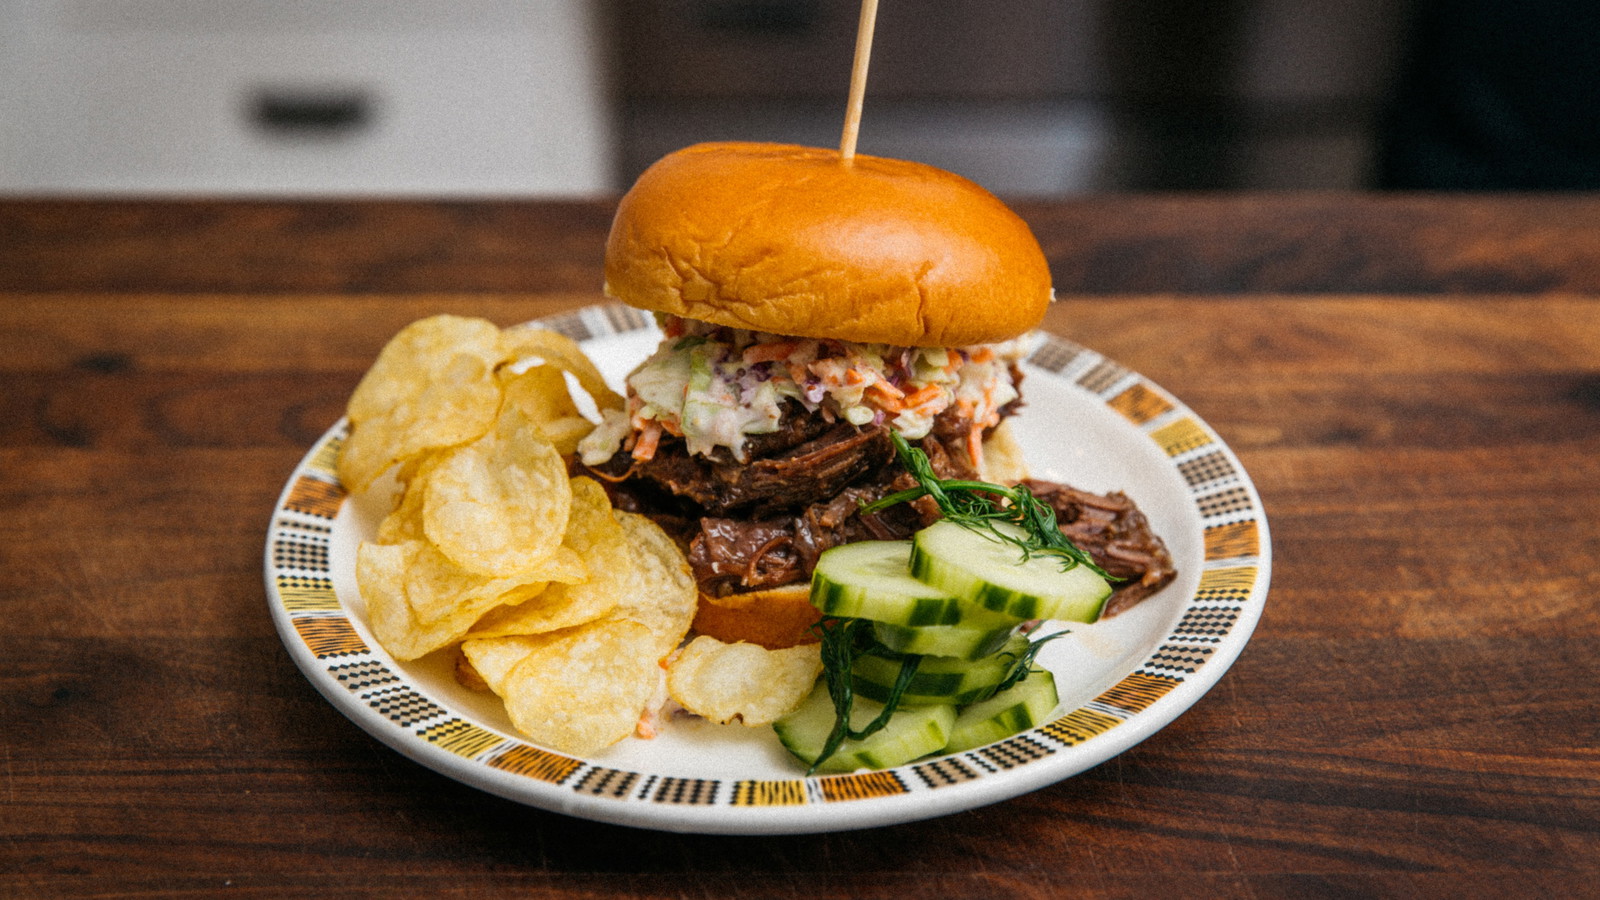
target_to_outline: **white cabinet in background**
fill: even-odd
[[[614,189],[614,134],[599,3],[564,0],[0,0],[0,192],[13,195],[108,193],[180,194],[589,195]]]

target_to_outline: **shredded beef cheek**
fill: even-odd
[[[681,440],[664,441],[652,459],[636,464],[633,474],[711,514],[719,515],[739,514],[756,517],[832,498],[851,485],[893,461],[894,451],[887,427],[877,426],[861,430],[841,422],[798,445],[790,446],[773,455],[751,458],[746,464],[727,459],[690,456]]]
[[[830,500],[811,504],[794,515],[758,520],[706,516],[699,521],[699,531],[689,540],[687,558],[702,589],[714,595],[779,586],[808,579],[822,553],[833,546],[864,540],[902,540],[937,518],[930,505],[904,504],[870,515],[861,514],[860,507],[901,488],[892,479],[876,486],[848,488]]]
[[[1120,492],[1100,495],[1052,482],[1030,479],[1023,482],[1034,495],[1055,510],[1060,528],[1072,542],[1089,554],[1114,580],[1115,589],[1104,614],[1110,616],[1134,605],[1170,582],[1177,575],[1174,563],[1163,541],[1152,530],[1146,517],[1126,495]]]
[[[650,514],[680,541],[702,590],[714,596],[807,581],[822,551],[858,540],[903,540],[939,517],[932,500],[926,497],[870,515],[861,515],[860,506],[916,484],[896,460],[888,427],[829,423],[792,405],[775,433],[750,437],[747,463],[737,463],[724,449],[710,457],[690,457],[681,438],[664,438],[652,460],[638,462],[621,452],[605,465],[585,470],[601,479],[618,508]],[[1176,573],[1169,552],[1132,501],[1123,494],[1098,495],[1052,482],[1028,480],[1028,488],[1055,510],[1063,532],[1118,581],[1105,614],[1110,615],[1132,606],[1171,581]],[[936,475],[950,480],[978,477],[966,447],[971,424],[952,413],[938,417],[930,434],[917,443],[925,452]]]
[[[793,533],[788,522],[777,520],[767,522],[707,517],[699,520],[699,531],[691,540],[687,557],[697,580],[708,593],[718,594],[787,584],[802,580],[805,576],[800,557],[795,550]]]

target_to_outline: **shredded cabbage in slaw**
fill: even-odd
[[[735,329],[669,315],[657,316],[665,337],[660,347],[627,377],[628,409],[607,412],[599,426],[578,445],[585,465],[601,465],[625,448],[637,459],[650,459],[663,435],[683,436],[690,454],[709,454],[717,447],[726,447],[738,461],[745,461],[745,436],[777,431],[786,401],[794,400],[809,412],[858,425],[888,424],[910,441],[927,436],[937,416],[952,407],[973,423],[974,447],[981,432],[999,422],[1000,410],[1019,396],[1010,367],[1024,352],[1021,340],[959,348],[904,347],[786,336]]]

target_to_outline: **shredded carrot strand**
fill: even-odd
[[[639,433],[637,441],[632,451],[633,459],[641,461],[647,461],[654,457],[663,431],[661,423],[657,420],[650,420]]]
[[[907,404],[901,391],[886,382],[875,382],[866,389],[878,406],[887,412],[898,412],[906,408]]]
[[[902,390],[890,382],[881,379],[875,381],[866,388],[866,390],[878,395],[896,399],[903,399],[906,395]]]
[[[943,388],[936,384],[929,384],[904,398],[905,405],[914,408],[939,399],[943,394]]]
[[[786,359],[793,354],[799,345],[798,341],[778,341],[752,345],[744,350],[742,356],[744,362],[748,364]]]

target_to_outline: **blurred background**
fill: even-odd
[[[587,196],[620,191],[648,162],[677,147],[714,138],[838,145],[860,0],[0,0],[0,193],[12,195],[311,195]],[[998,193],[1020,197],[1115,191],[1595,187],[1600,126],[1599,2],[1566,0],[989,0],[881,0],[859,151],[926,161],[968,175]]]

